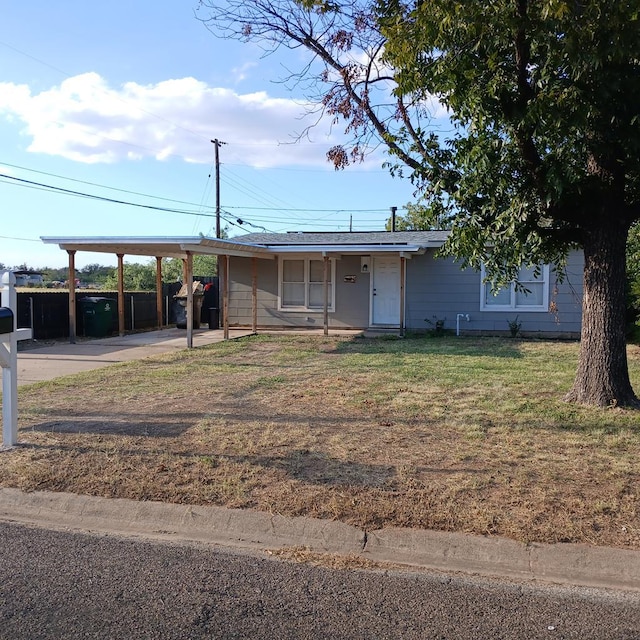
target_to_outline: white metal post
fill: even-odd
[[[23,329],[17,329],[17,295],[15,289],[15,276],[12,272],[6,271],[0,277],[0,306],[11,309],[13,316],[13,324],[11,333],[0,334],[0,364],[2,368],[2,421],[3,425],[2,434],[2,444],[1,449],[6,449],[17,445],[17,377],[18,373],[17,362],[17,341],[27,339],[31,339],[33,335],[33,328]]]
[[[2,338],[0,361],[2,368],[2,386],[3,396],[2,408],[3,432],[2,449],[17,445],[17,317],[17,296],[15,290],[15,275],[7,271],[2,274],[0,285],[1,297],[1,306],[11,309],[13,313],[13,332],[5,334],[0,334]]]

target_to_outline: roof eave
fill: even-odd
[[[210,239],[204,239],[207,241],[198,244],[186,243],[180,245],[182,250],[195,254],[218,255],[225,255],[239,257],[255,257],[263,259],[273,259],[275,256],[265,247],[258,245],[238,243],[220,240],[215,242]]]
[[[421,245],[406,245],[402,244],[388,245],[371,244],[353,245],[315,245],[304,244],[300,245],[290,245],[268,246],[269,250],[275,253],[327,253],[354,254],[358,255],[378,253],[423,253],[428,247]],[[439,243],[433,246],[440,246]]]

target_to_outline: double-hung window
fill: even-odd
[[[509,285],[492,292],[491,283],[484,281],[486,274],[483,266],[481,276],[481,310],[488,311],[508,311],[512,310],[531,311],[548,311],[549,305],[549,265],[542,265],[537,268],[531,267],[521,267],[517,277],[517,285],[514,281]]]
[[[280,309],[321,311],[324,307],[324,259],[297,258],[293,259],[283,258],[280,262]],[[328,310],[334,310],[334,283],[335,260],[329,260],[327,277],[328,295]]]

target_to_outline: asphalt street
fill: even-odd
[[[481,639],[640,639],[640,592],[536,585],[422,571],[337,570],[277,560],[262,553],[237,552],[202,544],[180,544],[121,537],[33,528],[13,523],[0,523],[0,638],[8,640],[85,638],[170,639],[228,638],[257,639]]]

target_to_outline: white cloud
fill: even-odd
[[[326,165],[325,152],[334,142],[327,136],[328,127],[315,129],[312,133],[320,144],[283,144],[294,141],[292,135],[305,129],[305,106],[296,100],[270,97],[266,92],[240,94],[227,88],[215,88],[190,77],[165,81],[143,86],[132,81],[114,89],[97,73],[86,73],[66,79],[58,86],[34,95],[26,84],[0,83],[0,117],[23,124],[23,134],[30,138],[29,151],[59,156],[85,163],[108,163],[152,157],[162,160],[175,155],[191,162],[211,163],[213,155],[210,139],[217,138],[229,143],[225,150],[225,162],[261,167],[296,165]]]
[[[249,77],[249,72],[258,66],[256,62],[246,62],[242,66],[233,68],[232,72],[235,76],[235,80],[237,83],[241,82],[245,80]]]

